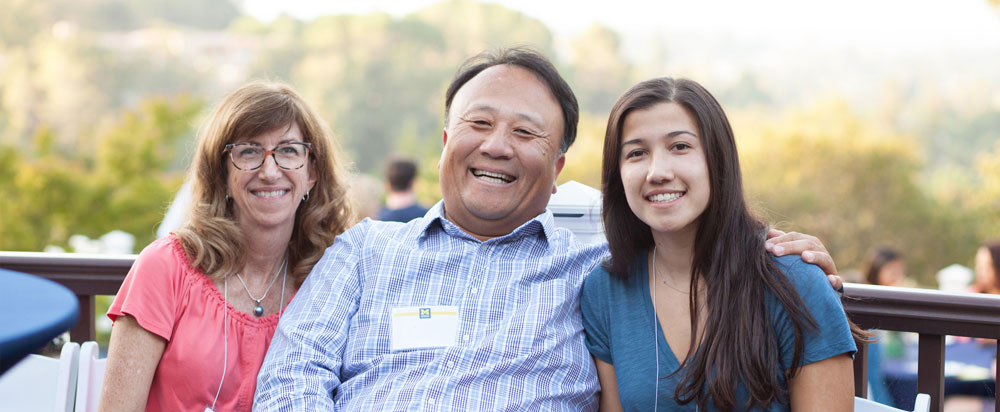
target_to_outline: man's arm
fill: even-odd
[[[832,287],[838,291],[842,291],[843,283],[838,274],[833,258],[819,239],[813,236],[796,232],[784,232],[772,228],[768,233],[764,248],[776,256],[781,256],[793,254],[800,254],[805,262],[817,265],[824,271]]]
[[[358,225],[336,238],[334,245],[327,249],[322,259],[316,264],[304,283],[282,315],[259,373],[253,410],[258,411],[297,410],[334,410],[333,393],[341,385],[340,374],[343,363],[343,353],[351,320],[357,310],[360,294],[359,264],[364,228]]]

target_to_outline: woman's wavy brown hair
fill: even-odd
[[[199,134],[197,150],[188,176],[192,189],[192,199],[185,222],[175,233],[195,267],[213,279],[237,273],[245,263],[247,248],[245,236],[235,221],[232,203],[226,198],[229,157],[224,153],[224,146],[294,124],[298,126],[305,142],[311,143],[309,164],[316,181],[308,199],[301,202],[296,213],[293,230],[288,247],[288,264],[296,285],[300,285],[328,246],[356,220],[346,194],[346,174],[338,157],[339,149],[330,130],[312,108],[290,87],[281,83],[257,81],[244,85],[227,96],[214,111]]]

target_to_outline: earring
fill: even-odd
[[[229,193],[226,193],[225,195],[225,199],[227,202],[231,200],[231,197]]]
[[[310,195],[311,194],[307,191],[305,195],[302,197],[302,201],[307,201],[309,199]]]

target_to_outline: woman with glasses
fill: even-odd
[[[345,195],[344,173],[331,132],[311,108],[288,85],[258,82],[243,86],[225,98],[203,127],[188,179],[192,182],[192,200],[185,222],[176,232],[147,246],[135,262],[107,314],[114,321],[100,406],[101,410],[251,410],[257,374],[282,311],[335,236],[355,222]]]

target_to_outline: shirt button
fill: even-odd
[[[454,368],[455,365],[453,361],[448,361],[447,363],[447,367],[450,368]]]
[[[469,291],[473,294],[476,294],[478,292],[478,288],[473,288]]]
[[[433,398],[429,398],[428,401],[429,404],[434,405],[435,403],[435,399]]]
[[[464,334],[462,339],[466,342],[469,341],[469,337],[470,338],[468,334]]]

